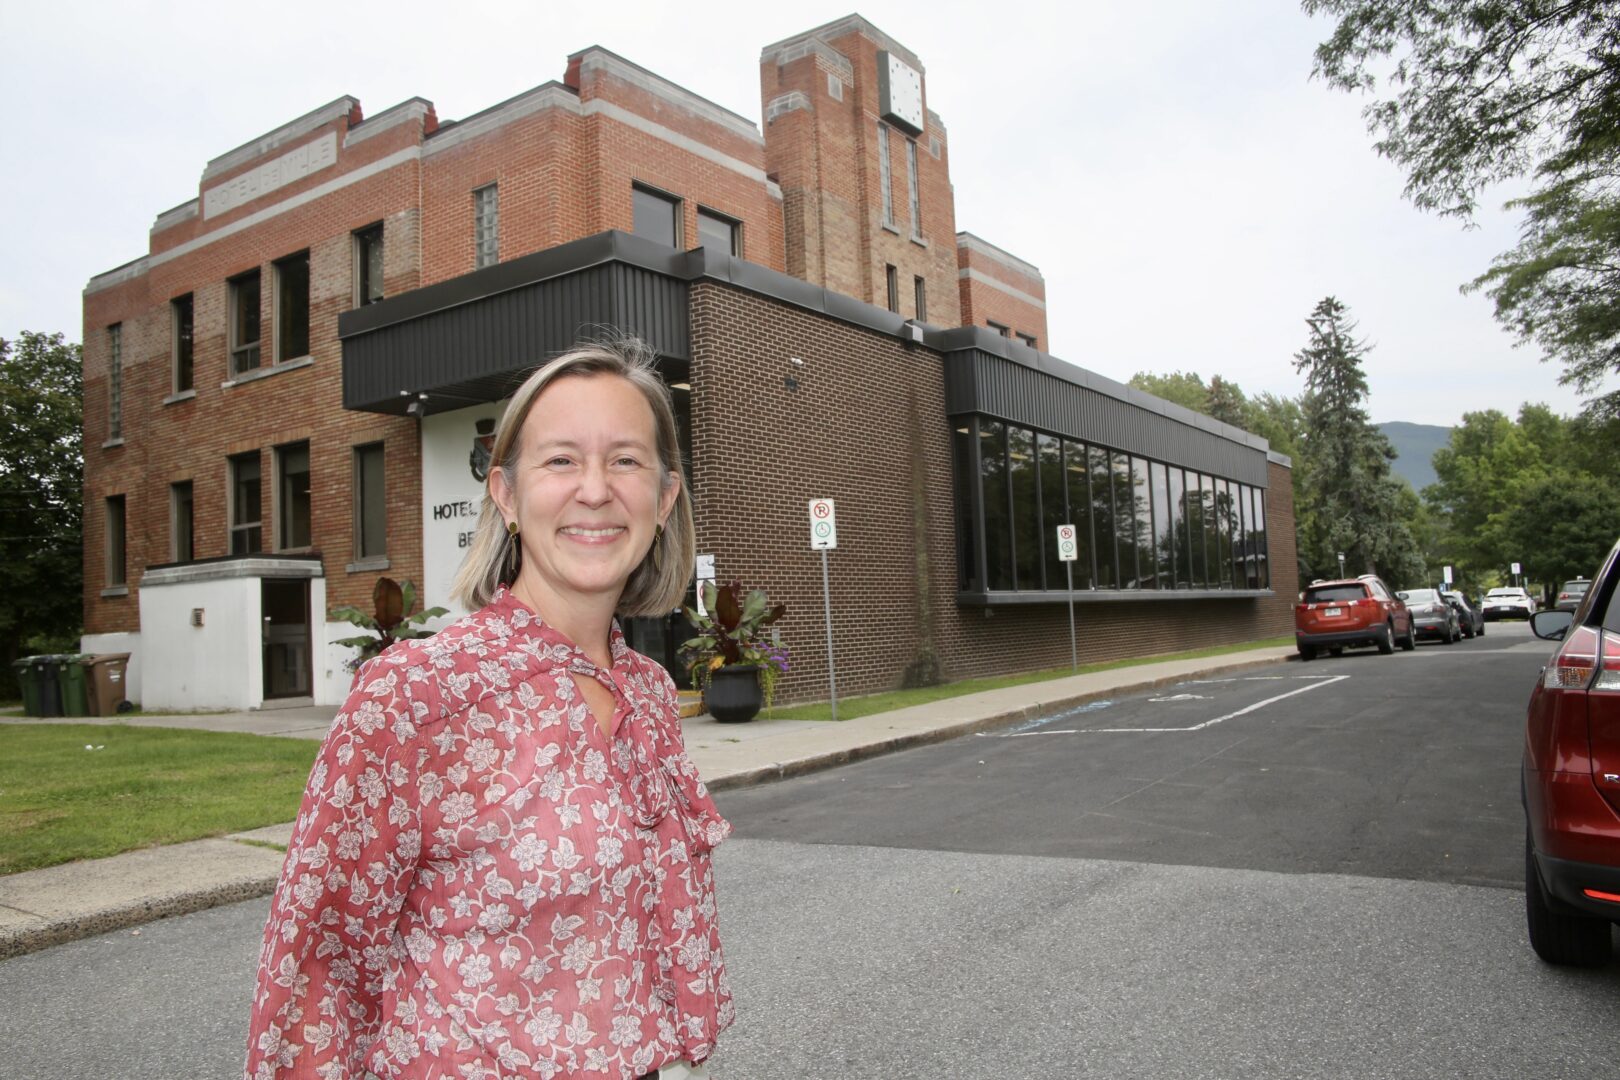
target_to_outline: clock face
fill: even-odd
[[[880,51],[878,55],[879,107],[884,119],[915,135],[921,133],[925,126],[920,72],[888,51]]]

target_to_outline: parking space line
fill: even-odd
[[[1350,678],[1349,674],[1324,677],[1305,677],[1313,679],[1308,685],[1273,696],[1222,716],[1192,726],[1172,728],[1158,727],[1087,729],[1087,733],[1185,732],[1202,730],[1232,719],[1252,713],[1270,704]]]

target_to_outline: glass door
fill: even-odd
[[[261,604],[263,623],[263,671],[265,700],[312,696],[311,635],[308,579],[264,579],[261,584]]]

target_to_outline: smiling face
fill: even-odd
[[[518,522],[523,561],[513,592],[564,632],[578,617],[612,613],[629,577],[650,550],[656,527],[667,519],[679,491],[680,474],[662,468],[657,458],[655,418],[649,404],[634,384],[614,375],[564,376],[546,388],[534,402],[519,433],[516,465],[510,470],[495,467],[490,474],[490,491],[506,522]]]

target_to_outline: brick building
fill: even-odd
[[[955,225],[945,124],[928,108],[921,60],[857,15],[765,47],[760,57],[764,129],[600,47],[568,57],[564,77],[459,121],[439,120],[430,101],[415,98],[371,116],[343,97],[207,163],[195,198],[156,217],[147,255],[90,280],[85,297],[85,648],[133,652],[129,695],[151,707],[250,706],[343,697],[348,626],[324,617],[336,604],[366,605],[379,574],[417,581],[427,604],[443,604],[477,514],[476,448],[514,384],[546,357],[608,327],[637,334],[656,347],[680,415],[701,552],[714,557],[720,578],[764,586],[791,606],[782,630],[797,662],[778,692],[787,700],[826,692],[819,559],[808,550],[807,500],[837,499],[840,535],[830,572],[841,693],[1066,662],[1068,598],[1081,601],[1082,655],[1093,660],[1286,633],[1295,585],[1289,467],[1261,440],[1053,357],[1039,269]],[[670,618],[626,627],[638,647],[670,664],[682,629]],[[1059,562],[1054,529],[1076,524],[1079,561]]]

